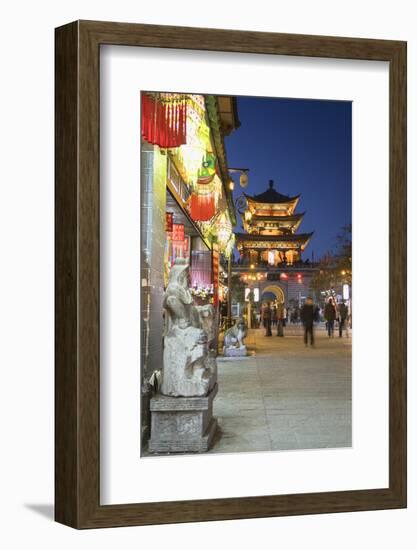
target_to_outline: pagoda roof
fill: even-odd
[[[235,233],[237,241],[283,241],[298,243],[296,242],[304,242],[311,238],[314,232],[310,233],[299,234],[277,235],[271,235],[240,233]]]
[[[253,202],[268,204],[290,203],[295,201],[301,196],[299,194],[293,197],[286,196],[276,191],[273,187],[274,183],[273,180],[269,180],[269,189],[262,193],[255,195],[251,196],[244,193],[244,195],[248,201]]]

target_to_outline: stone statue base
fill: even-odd
[[[239,347],[230,347],[224,348],[223,353],[224,357],[244,357],[247,355],[247,351],[246,346],[241,346]]]
[[[217,393],[218,388],[217,383],[206,397],[172,397],[159,394],[150,399],[151,423],[151,437],[149,441],[149,453],[185,453],[190,452],[199,453],[208,451],[210,447],[217,428],[217,421],[213,416],[213,400]]]

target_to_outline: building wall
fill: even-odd
[[[308,296],[312,294],[310,288],[310,276],[303,276],[301,284],[296,280],[292,278],[288,281],[287,286],[288,290],[287,291],[287,305],[291,299],[298,301],[300,296],[304,299]]]
[[[302,274],[302,279],[300,283],[292,274],[288,280],[272,281],[274,280],[264,280],[258,283],[253,283],[251,286],[260,288],[260,300],[262,300],[262,294],[267,287],[276,286],[281,288],[284,293],[285,299],[285,305],[288,306],[291,300],[299,301],[300,295],[303,301],[308,295],[313,297],[313,293],[310,287],[311,275]]]
[[[164,249],[166,240],[165,229],[167,157],[161,153],[158,147],[144,143],[141,152],[141,251],[142,319],[142,344],[141,348],[142,360],[142,376],[148,377],[154,370],[162,368],[163,309],[162,304],[164,289]]]

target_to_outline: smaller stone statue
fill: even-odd
[[[247,352],[246,347],[243,341],[247,334],[247,328],[244,320],[239,318],[234,325],[225,332],[224,341],[224,349],[223,347],[224,356],[246,356]]]

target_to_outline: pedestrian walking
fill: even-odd
[[[284,322],[284,315],[285,317],[284,310],[284,305],[283,303],[279,303],[277,309],[277,336],[282,337],[284,336],[284,330],[283,332]]]
[[[348,306],[347,305],[348,313],[345,323],[346,333],[346,337],[349,337],[349,329],[352,329],[352,311],[350,307]]]
[[[299,319],[299,308],[295,306],[291,309],[291,315],[290,319],[292,324],[294,324],[298,323]]]
[[[271,323],[273,327],[277,324],[277,308],[275,305],[272,307],[271,314]]]
[[[348,315],[348,309],[343,299],[342,301],[338,307],[338,311],[339,333],[339,337],[342,337],[342,332],[345,327],[346,327],[346,337],[348,337],[348,333],[346,324]]]
[[[320,309],[318,305],[314,306],[314,317],[313,319],[315,323],[321,322],[320,321]]]
[[[324,311],[324,316],[326,320],[327,329],[329,338],[334,336],[334,324],[336,317],[336,308],[334,303],[333,298],[329,298],[329,299],[325,306]]]
[[[263,316],[264,324],[266,331],[265,336],[272,336],[271,327],[271,316],[272,314],[271,309],[269,301],[265,306],[263,312]]]
[[[306,347],[308,344],[308,339],[310,339],[310,343],[311,347],[314,347],[314,323],[315,309],[313,303],[312,297],[307,297],[306,301],[301,310],[300,316],[304,327],[304,342]]]

